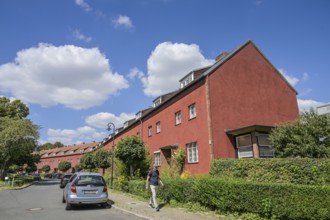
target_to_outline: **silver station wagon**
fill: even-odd
[[[108,202],[108,193],[106,183],[103,177],[98,173],[77,172],[73,175],[65,187],[63,191],[63,195],[62,202],[66,204],[66,210],[70,210],[74,205],[91,204],[99,204],[105,208],[108,206],[107,200]]]

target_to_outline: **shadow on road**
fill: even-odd
[[[41,180],[37,182],[34,183],[34,185],[57,185],[61,182],[59,180],[55,180],[49,179],[50,180],[46,179],[48,180]]]

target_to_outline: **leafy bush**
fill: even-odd
[[[312,185],[330,185],[330,159],[321,159],[299,158],[275,158],[273,159],[240,159],[216,160],[212,161],[210,174],[212,176],[216,176],[246,179],[250,181],[284,183],[288,183]]]
[[[206,207],[212,210],[216,210],[223,213],[234,213],[245,214],[246,219],[253,219],[252,216],[258,216],[254,219],[300,219],[323,220],[330,219],[330,186],[314,186],[291,184],[265,183],[257,183],[250,181],[235,179],[216,177],[209,177],[202,177],[183,179],[178,178],[174,179],[162,179],[166,187],[160,187],[158,193],[159,198],[167,202],[174,203],[184,203],[188,206],[194,208]],[[149,192],[145,191],[145,181],[141,180],[128,181],[128,192],[146,198],[150,197]]]

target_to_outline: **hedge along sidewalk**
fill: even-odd
[[[245,212],[256,213],[262,216],[267,217],[275,216],[281,219],[330,219],[330,186],[313,186],[290,184],[255,183],[251,182],[234,180],[225,180],[225,179],[210,177],[212,178],[203,178],[197,179],[194,185],[194,190],[199,199],[199,203],[213,207],[220,210],[227,211],[245,213]]]
[[[330,186],[313,186],[292,184],[264,183],[257,183],[244,180],[236,180],[217,177],[199,177],[197,178],[190,178],[185,180],[181,179],[168,179],[164,180],[166,187],[159,190],[158,196],[165,201],[169,202],[173,200],[186,203],[197,203],[208,208],[222,212],[254,213],[267,218],[275,216],[279,219],[316,219],[321,220],[330,219]],[[144,190],[145,181],[130,181],[128,184],[128,189],[130,193],[148,197]]]
[[[212,161],[210,175],[215,176],[229,177],[246,179],[251,181],[276,183],[289,183],[311,185],[330,185],[330,159],[300,158],[273,158],[271,159],[239,159],[241,160],[233,159],[216,160]]]

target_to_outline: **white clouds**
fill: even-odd
[[[137,78],[142,80],[144,77],[144,73],[137,68],[132,68],[127,76],[128,78],[132,80],[137,77]]]
[[[119,15],[118,18],[117,18],[113,20],[113,25],[114,23],[115,27],[124,27],[130,29],[134,28],[133,27],[133,24],[131,20],[128,16],[123,15]]]
[[[115,115],[111,113],[105,112],[101,112],[90,116],[85,119],[85,121],[88,125],[99,128],[107,129],[107,124],[110,122],[114,123],[116,127],[117,128],[122,127],[125,121],[135,118],[135,114],[133,113],[122,113],[118,116]]]
[[[284,69],[279,69],[279,71],[292,86],[295,86],[299,81],[299,79],[293,76],[286,73]]]
[[[150,56],[148,60],[148,75],[142,81],[144,85],[144,93],[149,96],[157,96],[168,92],[173,91],[179,88],[179,80],[191,71],[196,68],[203,67],[213,64],[214,60],[207,59],[202,55],[198,45],[194,44],[189,44],[191,45],[180,43],[165,42],[158,45],[155,49]]]
[[[5,64],[0,66],[0,91],[9,92],[22,101],[29,103],[36,103],[45,106],[51,106],[61,104],[69,108],[78,109],[84,109],[102,104],[109,96],[118,93],[120,89],[128,88],[128,84],[122,75],[112,72],[107,58],[96,48],[87,49],[70,45],[61,46],[57,47],[49,44],[39,44],[38,47],[26,49],[18,52],[14,62]]]
[[[93,39],[90,37],[86,36],[83,34],[78,30],[74,30],[73,34],[76,39],[81,40],[87,43],[91,41]]]
[[[74,129],[48,129],[47,133],[48,137],[47,143],[48,142],[53,142],[51,143],[60,142],[67,145],[75,142],[76,143],[87,142],[98,141],[106,136],[106,132],[97,132],[96,129],[86,126],[73,130]],[[75,141],[77,140],[85,140],[83,141]]]
[[[302,112],[309,111],[311,108],[315,110],[316,107],[326,104],[324,103],[313,100],[306,100],[298,99],[298,103],[299,111]]]
[[[82,8],[86,11],[87,11],[87,12],[92,10],[92,8],[83,0],[75,0],[75,2],[78,6]]]

